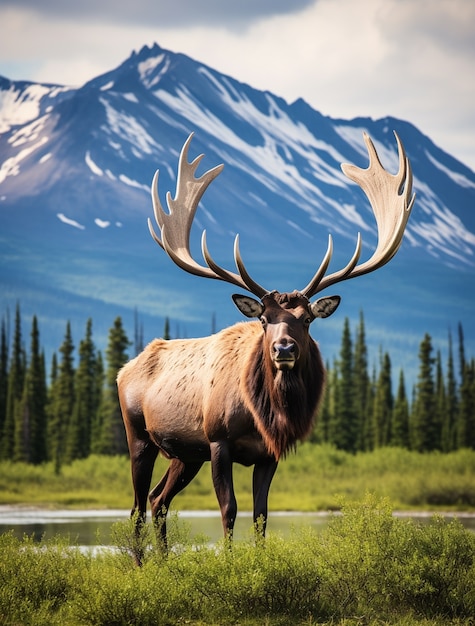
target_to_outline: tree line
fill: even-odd
[[[448,355],[446,364],[442,362],[441,351],[434,352],[431,336],[426,332],[419,346],[419,368],[417,378],[409,397],[406,387],[404,370],[399,371],[396,393],[393,392],[391,362],[389,352],[380,353],[379,366],[369,373],[364,318],[360,313],[360,320],[353,339],[347,317],[344,323],[340,351],[331,368],[327,363],[328,376],[326,393],[313,436],[313,441],[333,443],[336,447],[350,452],[369,451],[386,446],[396,446],[420,452],[438,451],[447,452],[463,448],[475,449],[475,359],[465,357],[463,327],[458,324],[458,373],[450,331],[448,335]]]
[[[20,306],[17,304],[10,342],[8,315],[2,318],[0,345],[0,460],[21,461],[34,464],[52,461],[58,473],[62,465],[94,453],[110,455],[127,453],[126,439],[117,396],[116,377],[118,371],[129,358],[128,350],[132,345],[136,354],[143,348],[143,332],[135,319],[134,342],[129,341],[120,317],[116,318],[109,332],[105,359],[94,343],[92,319],[87,320],[84,337],[80,342],[76,359],[70,324],[66,324],[64,339],[57,353],[53,354],[48,372],[40,342],[40,333],[36,316],[32,318],[29,352],[24,346]],[[409,398],[406,389],[404,371],[400,371],[397,392],[393,394],[391,360],[388,353],[381,353],[378,366],[369,374],[364,318],[362,313],[353,339],[348,318],[344,322],[340,353],[332,364],[327,364],[327,389],[312,438],[316,442],[327,442],[349,452],[368,451],[387,445],[398,446],[422,452],[436,450],[447,452],[461,448],[475,448],[475,359],[466,359],[462,328],[459,324],[458,375],[456,369],[450,332],[447,364],[443,364],[439,350],[435,356],[430,335],[426,334],[420,344],[418,377]],[[170,340],[168,318],[162,336]]]

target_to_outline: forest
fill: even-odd
[[[117,317],[110,328],[104,356],[93,340],[93,319],[88,319],[76,354],[69,321],[66,326],[63,342],[47,366],[41,343],[37,317],[33,316],[27,350],[20,307],[17,303],[10,333],[8,313],[2,317],[0,348],[0,459],[37,464],[52,462],[58,474],[64,465],[93,454],[116,455],[127,454],[127,445],[117,396],[116,375],[123,364],[143,348],[140,330],[136,329],[133,343],[127,336],[121,318]],[[399,372],[397,388],[394,393],[390,354],[381,351],[378,365],[370,374],[363,312],[353,335],[347,317],[344,322],[339,353],[332,363],[327,363],[327,390],[310,440],[315,443],[328,443],[351,454],[391,446],[422,452],[436,451],[449,452],[465,448],[475,449],[475,359],[465,354],[463,328],[458,325],[458,345],[455,351],[450,332],[448,336],[447,362],[442,362],[440,349],[435,350],[428,332],[421,339],[418,356],[419,364],[417,379],[408,393],[403,369]],[[169,323],[166,319],[163,337],[170,340]]]

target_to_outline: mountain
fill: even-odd
[[[95,342],[103,349],[115,316],[121,315],[131,338],[136,310],[147,340],[162,334],[167,316],[174,336],[200,336],[241,319],[229,297],[236,289],[227,284],[191,276],[178,269],[149,236],[146,219],[153,215],[149,189],[156,168],[160,169],[159,192],[163,205],[166,191],[174,193],[179,152],[190,131],[195,131],[189,158],[206,153],[198,173],[224,162],[224,170],[207,190],[196,216],[191,242],[198,258],[201,230],[207,229],[209,251],[220,265],[233,269],[233,237],[239,231],[243,258],[252,277],[267,288],[288,291],[305,286],[324,256],[329,231],[334,236],[334,255],[330,270],[341,268],[352,256],[358,230],[363,235],[363,258],[369,258],[376,244],[376,227],[370,206],[361,189],[344,176],[339,165],[345,161],[366,168],[368,160],[362,132],[370,134],[385,168],[397,172],[397,150],[393,130],[401,137],[413,167],[416,202],[400,252],[388,265],[370,275],[336,285],[332,291],[342,294],[343,304],[332,318],[315,323],[312,330],[327,360],[337,356],[345,316],[354,329],[363,310],[372,362],[377,362],[380,347],[391,355],[394,367],[416,372],[418,347],[426,331],[432,335],[435,349],[446,350],[448,331],[456,336],[458,323],[463,325],[467,354],[474,354],[475,173],[441,149],[411,123],[393,118],[343,120],[324,116],[300,99],[290,104],[271,93],[252,88],[187,57],[153,46],[132,54],[121,66],[77,88],[0,79],[0,281],[2,314],[20,302],[24,324],[38,314],[42,342],[48,355],[62,343],[67,319],[71,321],[75,344],[83,337],[87,317],[93,317]]]

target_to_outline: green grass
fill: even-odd
[[[172,548],[167,556],[157,549],[151,528],[147,524],[141,541],[148,546],[143,567],[134,566],[132,557],[137,541],[130,522],[120,522],[114,529],[115,550],[93,555],[83,553],[59,540],[36,544],[30,539],[17,540],[9,533],[0,537],[0,624],[46,626],[94,625],[99,626],[155,626],[177,624],[205,625],[280,626],[288,624],[314,626],[321,624],[336,626],[376,625],[413,626],[472,625],[475,612],[475,535],[467,531],[457,522],[435,518],[431,524],[421,526],[412,521],[395,518],[387,500],[368,495],[361,502],[344,502],[343,515],[335,516],[323,533],[303,528],[286,539],[271,533],[265,541],[253,536],[230,545],[224,541],[213,547],[188,536],[175,515],[170,531]]]
[[[423,454],[395,448],[386,448],[367,453],[352,455],[328,446],[319,446],[306,443],[281,462],[271,488],[269,504],[271,510],[289,510],[310,511],[338,509],[341,496],[360,500],[368,491],[380,496],[388,496],[398,510],[475,510],[475,450],[461,450],[450,454],[432,453]],[[82,508],[130,508],[133,500],[129,460],[124,457],[108,457],[93,456],[63,467],[60,475],[55,474],[52,464],[37,466],[6,462],[0,462],[0,504],[22,504],[51,507]],[[218,509],[211,481],[209,464],[206,464],[189,487],[174,500],[173,506],[179,510]],[[252,469],[236,465],[234,473],[238,504],[241,511],[252,510]],[[163,459],[158,459],[153,481],[157,482],[168,463]]]

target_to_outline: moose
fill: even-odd
[[[163,210],[158,195],[158,170],[152,182],[152,198],[155,218],[160,230],[159,238],[149,218],[148,223],[151,235],[178,267],[193,275],[225,281],[255,296],[233,295],[233,301],[241,313],[254,321],[243,321],[205,338],[164,340],[155,338],[140,354],[125,365],[118,374],[118,392],[128,442],[135,499],[132,511],[137,517],[137,526],[145,520],[148,498],[159,536],[166,548],[166,516],[172,499],[189,484],[206,461],[211,461],[212,480],[220,509],[224,533],[231,537],[237,513],[237,504],[233,486],[233,462],[253,467],[253,521],[264,535],[268,509],[268,493],[280,459],[310,435],[325,385],[325,371],[318,346],[308,332],[314,319],[329,317],[340,304],[340,296],[326,296],[310,303],[312,296],[335,284],[376,270],[386,264],[398,252],[414,201],[411,166],[397,133],[399,171],[394,176],[383,168],[371,139],[364,133],[369,159],[367,170],[346,163],[341,166],[345,175],[360,186],[368,198],[377,223],[378,244],[370,259],[358,264],[362,243],[358,233],[355,251],[347,266],[326,276],[333,251],[331,234],[324,258],[312,279],[303,290],[284,293],[266,289],[254,281],[246,270],[239,250],[239,234],[235,238],[234,257],[237,273],[220,267],[209,254],[205,230],[202,235],[202,253],[206,266],[197,262],[190,253],[190,231],[199,202],[208,186],[222,170],[222,164],[196,178],[195,173],[203,154],[188,162],[188,152],[193,132],[186,141],[180,153],[175,198],[167,194],[168,213]],[[154,464],[159,452],[171,462],[158,484],[149,492]]]

